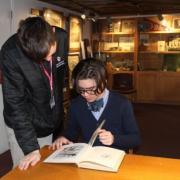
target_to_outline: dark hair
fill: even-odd
[[[91,58],[87,58],[89,59],[82,60],[76,65],[72,73],[72,80],[74,81],[73,86],[78,92],[78,80],[88,79],[92,79],[95,80],[96,84],[97,84],[97,88],[95,93],[102,93],[106,87],[107,85],[107,72],[104,64],[102,61]]]
[[[22,49],[28,57],[29,57],[38,62],[39,62],[45,58],[48,54],[51,47],[56,42],[55,38],[55,34],[53,31],[53,29],[43,18],[39,17],[28,17],[28,18],[22,21],[21,20],[20,26],[17,32],[20,45]]]

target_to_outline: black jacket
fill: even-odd
[[[39,149],[37,138],[46,136],[54,132],[61,124],[63,120],[63,93],[64,79],[66,67],[67,57],[67,34],[64,30],[60,29],[56,29],[58,41],[57,47],[57,51],[53,58],[53,65],[52,67],[54,86],[55,107],[52,110],[50,107],[50,96],[51,98],[49,81],[43,72],[39,64],[33,61],[26,56],[22,51],[18,45],[17,40],[17,34],[16,34],[9,38],[3,46],[0,53],[0,58],[1,66],[3,74],[3,85],[2,83],[4,106],[4,116],[5,122],[9,127],[14,129],[15,135],[20,146],[26,155],[34,150]]]

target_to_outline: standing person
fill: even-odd
[[[64,144],[68,144],[75,141],[80,137],[82,142],[88,143],[93,133],[101,122],[106,119],[104,126],[98,131],[99,135],[94,144],[95,145],[101,145],[108,146],[119,149],[122,149],[126,151],[131,148],[134,148],[140,144],[140,137],[138,128],[135,120],[131,103],[123,96],[117,93],[111,91],[107,89],[107,73],[104,64],[100,61],[93,59],[87,59],[79,62],[73,71],[73,82],[76,89],[79,94],[79,96],[72,100],[69,110],[68,122],[66,130],[62,134],[52,145],[52,149],[59,148]]]
[[[29,17],[21,22],[20,26],[16,34],[9,38],[2,47],[0,54],[1,67],[3,74],[3,82],[2,86],[4,105],[4,117],[7,128],[12,158],[14,167],[19,164],[19,168],[22,170],[26,170],[30,166],[34,166],[39,161],[41,157],[39,149],[44,145],[52,143],[52,135],[56,130],[58,128],[62,126],[63,118],[63,87],[67,54],[67,35],[65,31],[61,29],[51,27],[45,20],[40,17]]]

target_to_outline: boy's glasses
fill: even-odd
[[[96,93],[96,87],[94,86],[95,87],[85,88],[78,88],[78,93],[81,94],[81,95],[86,93],[90,95],[95,95]]]

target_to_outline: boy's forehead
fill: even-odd
[[[84,88],[90,88],[96,86],[96,83],[94,79],[86,79],[82,80],[78,80],[78,86]]]

